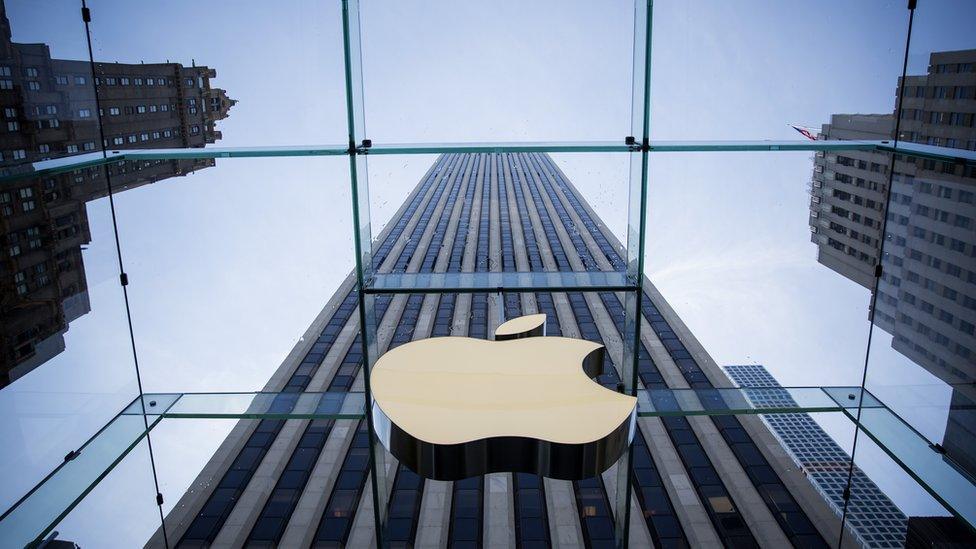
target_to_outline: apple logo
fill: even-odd
[[[381,356],[371,372],[372,407],[376,432],[387,449],[402,463],[424,477],[437,480],[454,480],[496,472],[526,472],[558,479],[573,480],[592,477],[605,471],[625,452],[634,434],[637,398],[609,390],[591,379],[602,372],[604,346],[580,339],[545,336],[546,314],[517,317],[497,327],[494,342],[466,337],[435,337],[403,344]]]

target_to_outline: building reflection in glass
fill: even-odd
[[[46,43],[13,43],[5,8],[0,1],[0,174],[28,173],[34,161],[114,149],[203,147],[222,138],[215,122],[227,117],[229,109],[236,103],[221,89],[210,86],[217,71],[205,66],[184,66],[178,63],[126,64],[53,59]],[[0,318],[0,389],[63,351],[70,323],[90,311],[82,250],[91,240],[85,203],[119,192],[214,165],[211,159],[124,161],[53,176],[20,179],[0,183]]]
[[[817,153],[811,187],[810,222],[812,241],[818,245],[818,261],[870,290],[880,269],[873,323],[892,336],[892,347],[952,388],[952,399],[941,449],[954,463],[976,476],[976,338],[976,166],[962,162],[946,162],[897,155],[890,178],[890,204],[883,225],[884,205],[892,159],[881,152],[849,152]],[[976,151],[976,50],[932,53],[927,74],[906,77],[901,111],[890,114],[837,114],[821,129],[820,139],[892,139],[899,115],[899,141]],[[886,375],[875,370],[868,375]]]

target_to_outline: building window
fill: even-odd
[[[10,257],[15,257],[20,255],[21,251],[20,246],[15,244],[15,245],[10,246],[8,250],[8,253]]]
[[[24,271],[20,271],[16,273],[15,272],[14,279],[15,283],[21,283],[26,281],[26,274]]]
[[[78,153],[78,145],[74,144],[70,144],[66,146],[66,152],[70,154]]]
[[[88,82],[87,81],[86,77],[82,76],[74,76],[74,81],[76,85],[84,85]]]
[[[121,113],[120,109],[117,107],[109,107],[109,115],[114,116],[120,115]]]
[[[57,75],[56,77],[55,75],[56,84],[61,85],[67,85],[68,83],[68,78],[65,76],[61,75]]]
[[[124,138],[120,136],[118,137],[113,138],[113,144],[118,145],[122,145],[124,142]]]
[[[959,330],[969,335],[973,335],[976,330],[976,326],[968,322],[960,320]]]
[[[150,77],[146,79],[146,85],[149,86],[154,86],[155,84],[155,79]]]
[[[13,83],[11,80],[7,79],[0,79],[0,89],[13,89]]]
[[[161,112],[168,112],[169,110],[169,105],[165,104],[159,106]]]
[[[129,143],[136,143],[137,140],[136,135],[133,134],[128,136],[127,139]]]
[[[8,108],[4,108],[4,116],[8,118],[15,118],[17,114],[17,112],[15,108],[7,107]]]
[[[143,141],[148,141],[149,139],[149,134],[147,133],[141,133],[140,136],[140,140]]]
[[[37,68],[31,67],[26,67],[24,70],[24,75],[28,77],[36,77],[38,76],[38,72]]]
[[[157,105],[149,105],[149,111],[150,113],[154,113],[157,112],[158,108]]]
[[[28,86],[28,90],[29,89],[33,91],[38,91],[41,89],[40,84],[36,81],[29,81],[27,82]]]
[[[38,151],[41,153],[49,153],[50,151],[50,145],[48,144],[40,144],[38,147]]]
[[[188,107],[188,110],[189,114],[197,114],[197,108],[195,107]]]
[[[126,86],[130,85],[130,79],[126,77],[122,77],[121,79],[120,77],[120,85]]]
[[[192,125],[190,131],[191,135],[195,135],[200,133],[200,126],[198,125]]]
[[[117,85],[118,82],[116,77],[106,77],[105,80],[106,85]]]
[[[8,131],[18,131],[19,129],[19,122],[17,121],[8,121],[7,123],[7,127]]]
[[[90,141],[83,144],[83,149],[86,151],[93,151],[95,148],[95,143],[94,141]]]
[[[161,135],[159,131],[154,131],[156,132],[152,132],[152,139],[155,140],[159,139]]]
[[[185,81],[186,87],[193,87],[194,83],[194,80],[191,78],[186,78]]]
[[[24,212],[28,212],[34,210],[35,208],[35,204],[34,200],[24,200],[26,201],[22,201],[22,209]]]
[[[165,138],[169,138],[172,137],[172,131],[170,130],[164,130],[163,134]]]
[[[79,118],[87,118],[91,117],[91,110],[89,109],[79,109],[78,114]]]
[[[134,111],[133,107],[129,106],[125,106],[124,109],[124,111],[126,115],[130,115],[134,113]]]
[[[22,160],[26,158],[26,151],[23,149],[19,149],[17,150],[13,150],[12,153],[12,158],[15,160]]]
[[[29,227],[26,232],[28,239],[29,249],[36,249],[41,247],[40,230],[38,227]],[[39,274],[46,271],[46,265],[40,263],[35,266],[35,272]]]
[[[45,108],[45,113],[49,115],[52,115],[57,114],[57,106],[55,105],[47,105]]]
[[[12,75],[10,66],[0,66],[0,76],[10,76]]]

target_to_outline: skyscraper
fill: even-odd
[[[845,491],[850,473],[851,457],[820,426],[808,413],[795,414],[766,414],[761,417],[812,483],[828,502],[839,517],[843,512]],[[861,546],[872,548],[895,548],[904,546],[908,519],[877,485],[859,468],[855,466],[850,481],[850,496],[847,512],[848,526]],[[776,379],[761,365],[729,365],[724,368],[729,377],[741,387],[781,387]],[[797,405],[788,391],[746,391],[746,396],[759,407]]]
[[[976,167],[913,157],[896,157],[890,180],[890,195],[884,239],[880,240],[881,220],[891,163],[890,156],[874,152],[816,153],[811,191],[810,224],[820,263],[870,289],[880,263],[881,273],[872,321],[893,337],[891,346],[954,389],[944,444],[947,456],[976,475],[976,441],[974,402],[976,398],[976,258]],[[899,140],[976,151],[976,50],[932,53],[927,75],[906,76],[900,115]],[[887,139],[895,133],[894,115],[834,115],[820,134],[824,139]]]
[[[29,170],[31,162],[110,149],[202,147],[222,138],[214,123],[227,117],[235,101],[209,83],[217,72],[205,66],[185,67],[178,63],[143,64],[95,63],[94,70],[88,60],[53,59],[46,43],[14,43],[4,6],[0,4],[0,172]],[[214,165],[212,159],[126,161],[112,166],[80,169],[70,173],[0,184],[0,243],[3,247],[0,265],[0,388],[63,351],[69,323],[90,311],[81,248],[91,240],[85,203],[108,195],[109,178],[114,193]]]
[[[553,160],[546,154],[510,153],[502,154],[450,154],[439,156],[373,245],[375,266],[381,272],[455,272],[607,270],[621,266],[623,249]],[[837,544],[841,523],[760,420],[752,416],[640,418],[634,441],[632,547],[714,546],[821,547]],[[368,469],[368,435],[365,421],[241,420],[164,520],[170,545],[182,547],[288,546],[365,547],[375,539]],[[393,546],[605,547],[613,544],[614,520],[611,499],[617,478],[611,473],[577,482],[543,479],[532,475],[499,473],[452,482],[426,480],[387,457],[389,536]],[[383,295],[376,298],[381,350],[430,336],[464,335],[487,339],[502,319],[540,311],[548,315],[547,334],[585,338],[608,348],[601,384],[616,387],[624,317],[622,298],[613,292],[529,292],[493,294]],[[354,277],[349,275],[263,390],[276,392],[345,391],[363,387]],[[652,285],[646,282],[639,373],[641,387],[728,387],[732,384]],[[164,543],[161,530],[147,544],[155,548]]]
[[[867,288],[871,287],[880,253],[884,195],[887,184],[890,157],[886,153],[875,151],[846,151],[836,154],[818,150],[814,159],[814,168],[810,185],[811,196],[809,224],[811,229],[811,239],[818,247],[818,262]],[[829,124],[822,125],[819,139],[842,140],[885,140],[890,138],[894,128],[893,115],[834,114]]]

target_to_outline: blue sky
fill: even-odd
[[[217,167],[122,194],[115,201],[145,391],[259,390],[352,266],[347,162],[341,158],[220,160]],[[818,264],[807,226],[809,153],[676,153],[654,155],[649,176],[648,274],[719,364],[761,362],[785,385],[859,384],[868,330],[868,292]],[[363,7],[366,134],[376,142],[621,139],[629,133],[632,9],[629,2],[366,2]],[[655,1],[651,88],[652,139],[798,139],[789,122],[817,126],[838,112],[891,112],[904,49],[908,13],[902,2],[683,2]],[[346,136],[338,2],[189,2],[148,3],[92,0],[95,59],[124,62],[194,61],[217,69],[216,84],[240,101],[220,125],[223,146],[342,143]],[[0,425],[6,447],[0,452],[1,508],[17,498],[135,394],[107,204],[99,200],[88,205],[93,238],[85,254],[93,312],[71,324],[65,353],[0,394],[0,409],[18,418]],[[93,546],[126,546],[145,538],[157,522],[143,444],[58,529]],[[890,337],[878,332],[873,347],[868,386],[898,397],[894,401],[931,438],[938,439],[947,390],[889,348]],[[161,426],[153,438],[167,505],[174,504],[232,422],[190,421]],[[7,0],[15,41],[46,42],[55,57],[85,59],[85,37],[75,2]],[[553,155],[618,236],[623,232],[628,172],[626,159],[613,155]],[[929,51],[973,48],[973,3],[919,1],[909,72],[924,72]],[[371,210],[378,231],[434,159],[430,156],[370,158]],[[868,444],[857,458],[908,512],[936,512],[933,501]],[[117,532],[93,531],[85,521],[116,506],[120,494],[131,501],[130,518]],[[850,424],[826,417],[825,423],[843,446],[851,444]]]

